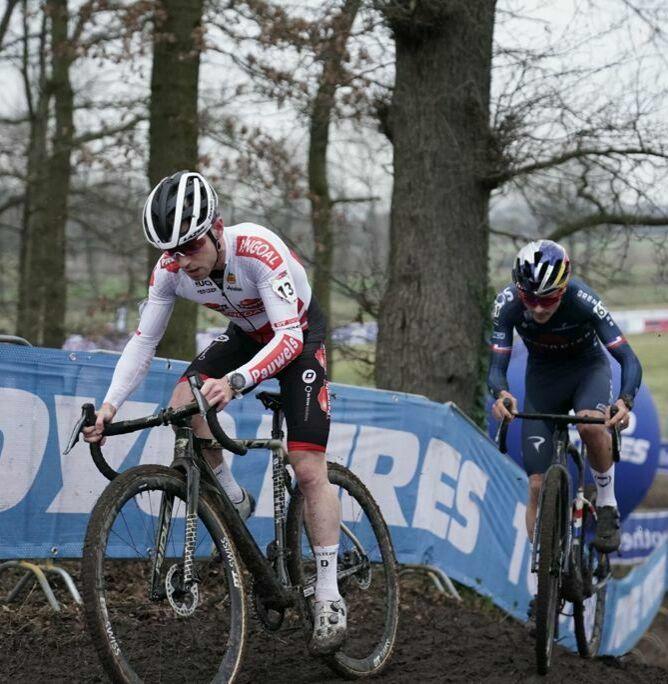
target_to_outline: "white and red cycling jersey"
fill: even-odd
[[[156,265],[150,279],[148,297],[143,306],[137,331],[126,346],[116,367],[105,401],[118,408],[139,385],[148,371],[157,346],[165,332],[177,297],[195,301],[226,316],[250,337],[265,345],[251,360],[235,371],[243,375],[249,386],[274,375],[299,355],[303,347],[303,330],[308,328],[307,312],[311,301],[311,288],[304,268],[294,254],[275,233],[257,224],[243,223],[216,230],[217,237],[223,241],[225,250],[225,269],[211,274],[208,278],[195,281],[182,271],[173,258],[163,254]]]

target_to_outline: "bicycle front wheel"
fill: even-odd
[[[196,525],[195,561],[192,568],[195,583],[188,583],[184,560],[186,481],[178,471],[160,466],[140,466],[120,474],[105,490],[95,506],[88,525],[83,551],[82,572],[85,617],[92,640],[107,674],[116,682],[188,682],[233,681],[241,665],[247,632],[247,613],[241,567],[236,551],[213,504],[204,494],[200,494]]]
[[[329,481],[338,488],[341,505],[342,520],[338,559],[339,589],[348,607],[348,631],[346,643],[335,655],[324,657],[330,667],[347,677],[360,678],[376,675],[384,669],[392,655],[397,634],[399,606],[399,588],[394,550],[389,532],[379,507],[367,489],[353,473],[340,465],[328,463]],[[289,549],[289,572],[293,584],[303,587],[310,609],[314,598],[316,569],[312,546],[304,525],[305,500],[297,487],[290,501],[287,523],[287,541]]]
[[[559,598],[561,577],[562,543],[562,508],[564,504],[562,488],[562,475],[558,469],[548,470],[543,487],[543,496],[541,505],[538,547],[538,587],[536,601],[536,648],[537,669],[540,674],[547,674],[550,666],[558,616]]]
[[[579,548],[576,560],[579,564],[586,598],[573,604],[573,610],[575,633],[578,651],[582,657],[591,658],[597,655],[601,640],[605,609],[607,589],[607,584],[610,574],[610,567],[607,555],[599,553],[591,544],[586,544],[586,539],[594,534],[595,520],[586,506],[583,510],[582,533],[582,542]]]

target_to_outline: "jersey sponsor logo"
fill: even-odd
[[[492,314],[493,318],[498,318],[505,303],[513,300],[514,296],[510,288],[506,288],[496,296]]]
[[[604,319],[605,319],[608,314],[608,313],[607,309],[603,306],[602,302],[599,300],[596,304],[594,308],[594,312],[599,318]]]
[[[540,448],[545,441],[545,438],[541,436],[530,436],[529,438],[528,436],[528,441],[533,445],[538,453],[540,453]]]
[[[263,262],[273,270],[277,268],[283,263],[283,259],[276,249],[266,240],[262,238],[253,236],[238,236],[236,254],[240,256],[245,256],[255,258]]]
[[[329,420],[331,414],[330,405],[330,397],[329,382],[325,381],[324,385],[320,388],[318,395],[318,402],[321,409],[326,415]]]
[[[272,376],[291,361],[302,350],[302,344],[296,339],[285,334],[276,348],[270,355],[255,366],[250,369],[250,373],[253,383],[259,382]]]
[[[327,365],[326,360],[326,349],[323,343],[315,353],[314,355],[319,364],[326,370]]]
[[[306,384],[312,384],[315,380],[317,376],[315,371],[312,369],[308,369],[303,372],[302,377],[302,381]]]
[[[226,274],[226,282],[231,285],[237,284],[236,283],[236,277],[234,273],[230,272]]]
[[[165,255],[160,259],[159,264],[160,268],[168,270],[170,272],[174,273],[178,272],[180,268],[178,264],[174,258],[166,255]]]
[[[239,302],[239,306],[244,309],[253,308],[263,307],[262,299],[256,298],[249,298],[247,299],[243,299]]]
[[[299,322],[299,317],[295,317],[281,321],[272,324],[272,329],[277,330],[300,327]]]
[[[502,340],[506,338],[506,333],[502,331],[494,331],[492,335],[492,339],[498,339]]]

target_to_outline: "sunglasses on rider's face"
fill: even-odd
[[[201,250],[207,239],[206,235],[190,241],[172,250],[164,250],[164,254],[170,257],[174,258],[190,256]]]
[[[563,296],[565,290],[561,289],[551,294],[543,296],[539,296],[531,294],[519,289],[519,296],[522,302],[528,307],[533,308],[540,306],[543,308],[550,308],[559,302]]]

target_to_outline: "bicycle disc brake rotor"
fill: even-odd
[[[184,588],[182,581],[182,569],[180,564],[173,564],[167,572],[165,579],[165,587],[168,601],[177,615],[184,617],[188,617],[192,615],[197,607],[199,598],[198,587],[197,582],[192,582],[189,587]]]

